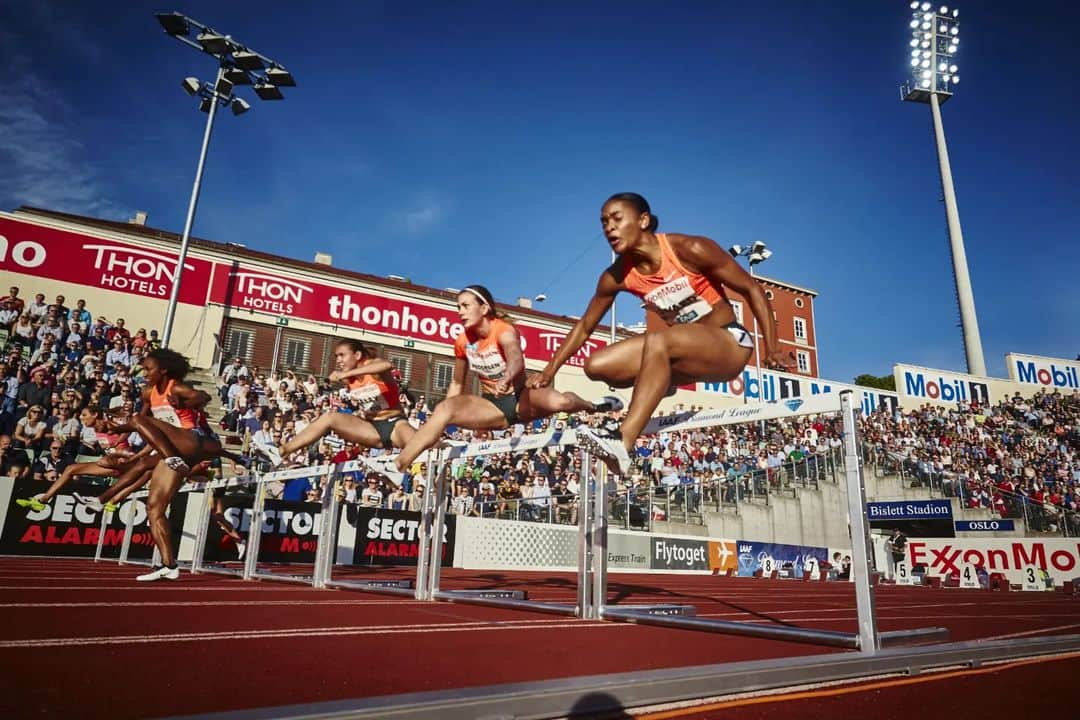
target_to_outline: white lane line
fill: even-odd
[[[549,630],[555,628],[598,628],[627,627],[616,623],[538,620],[534,621],[474,622],[407,626],[380,626],[326,627],[241,631],[121,636],[52,638],[0,641],[0,649],[113,645],[132,645],[162,643],[246,640],[257,639],[308,638],[330,636],[388,635],[517,630]]]
[[[1055,631],[1080,628],[1080,623],[1057,626],[1048,628],[1035,629],[1027,631],[998,635],[988,637],[982,639],[989,640],[996,640],[1018,638],[1044,633],[1055,632]]]
[[[395,600],[255,600],[225,601],[157,601],[135,602],[92,602],[0,603],[0,608],[71,608],[94,607],[194,607],[217,606],[316,606],[339,605],[387,605],[394,606],[427,604],[417,600],[403,598]]]

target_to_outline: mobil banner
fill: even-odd
[[[1010,353],[1005,356],[1009,377],[1013,382],[1025,387],[1020,394],[1029,395],[1032,388],[1044,388],[1048,390],[1059,390],[1065,392],[1080,392],[1080,361]]]
[[[1000,402],[1021,390],[1019,385],[1009,380],[957,373],[949,371],[898,364],[894,366],[894,377],[902,408],[906,410],[917,408],[927,403],[946,407],[955,407],[959,404],[969,405],[973,402],[983,406]],[[1026,391],[1030,395],[1030,386]]]
[[[650,568],[656,570],[683,571],[708,571],[710,568],[708,551],[709,545],[708,540],[676,537],[651,536]]]
[[[837,393],[846,390],[855,392],[865,415],[879,408],[894,410],[899,406],[897,393],[863,387],[850,384],[763,369],[759,373],[755,367],[747,367],[739,377],[726,382],[702,382],[697,384],[696,390],[739,400],[763,400],[771,403],[802,399],[818,395]]]
[[[804,571],[808,569],[808,563],[820,565],[826,561],[828,556],[828,548],[774,543],[767,543],[738,540],[738,576],[753,576],[755,572],[762,568],[763,561],[767,558],[771,558],[780,570],[790,570],[795,577],[801,577]]]
[[[265,503],[262,519],[258,558],[262,562],[303,563],[314,563],[318,538],[321,527],[321,503],[268,499]],[[253,514],[251,496],[237,495],[221,499],[224,517],[246,539],[250,530]],[[211,522],[208,527],[204,559],[208,561],[237,560],[235,544],[216,523]]]
[[[959,572],[962,565],[967,564],[985,568],[989,572],[1002,572],[1014,583],[1023,583],[1023,569],[1030,566],[1046,570],[1057,585],[1080,576],[1080,539],[988,539],[949,538],[945,539],[912,539],[906,544],[909,566],[924,565],[932,576],[946,576]]]
[[[20,507],[13,501],[17,498],[27,498],[42,491],[42,483],[30,480],[19,480],[12,484],[0,537],[0,553],[16,555],[38,555],[80,557],[93,557],[102,533],[100,513],[76,502],[72,493],[97,496],[103,487],[78,482],[72,483],[40,512]],[[124,540],[127,518],[132,517],[133,526],[129,557],[137,559],[150,559],[153,549],[153,542],[148,528],[145,504],[140,500],[127,500],[112,516],[104,531],[103,556],[116,557]],[[173,503],[170,512],[175,542],[179,537],[186,507],[186,496]]]
[[[343,521],[355,529],[352,565],[416,565],[420,547],[419,536],[422,519],[420,512],[349,506],[343,514]],[[448,514],[445,519],[441,564],[448,567],[453,563],[456,532],[456,517]]]

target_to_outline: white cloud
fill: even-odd
[[[437,224],[442,217],[442,209],[436,205],[426,205],[426,206],[405,212],[402,219],[404,228],[408,233],[417,234],[423,232]]]
[[[64,211],[116,218],[124,214],[123,209],[108,198],[108,194],[96,171],[87,163],[85,147],[72,109],[33,69],[27,58],[19,53],[14,33],[0,31],[0,46],[8,49],[3,58],[6,70],[0,77],[0,136],[5,137],[0,149],[0,174],[4,179],[0,200],[5,208],[23,204]]]

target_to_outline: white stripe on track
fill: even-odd
[[[1080,627],[1080,623],[1071,624],[1039,629],[993,636],[982,639],[989,640],[998,640],[1018,638],[1044,633],[1053,632],[1060,630],[1074,629]]]
[[[52,638],[0,641],[0,649],[18,649],[48,647],[151,644],[158,643],[246,640],[256,639],[309,638],[315,637],[355,635],[396,635],[401,634],[494,631],[513,630],[547,630],[555,628],[598,628],[627,627],[617,623],[539,620],[535,621],[475,622],[407,626],[383,626],[325,627],[243,631],[121,636]]]

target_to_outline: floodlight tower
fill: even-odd
[[[952,257],[955,285],[961,319],[968,373],[985,377],[986,371],[972,290],[940,108],[951,96],[960,79],[955,61],[959,43],[959,10],[943,5],[936,9],[930,2],[912,0],[909,6],[912,12],[909,26],[911,30],[910,49],[911,79],[901,87],[902,100],[929,104],[931,109]]]
[[[214,57],[218,65],[217,77],[213,83],[204,83],[193,77],[185,78],[181,86],[187,93],[200,98],[200,110],[208,114],[192,192],[190,199],[162,335],[162,346],[169,346],[177,306],[184,264],[188,250],[190,235],[197,206],[208,147],[218,106],[229,105],[234,115],[240,115],[250,109],[250,105],[244,100],[233,95],[234,86],[244,84],[252,85],[257,96],[263,100],[283,100],[280,88],[296,86],[293,76],[279,63],[244,46],[232,38],[178,12],[154,14],[164,32],[184,44]]]

